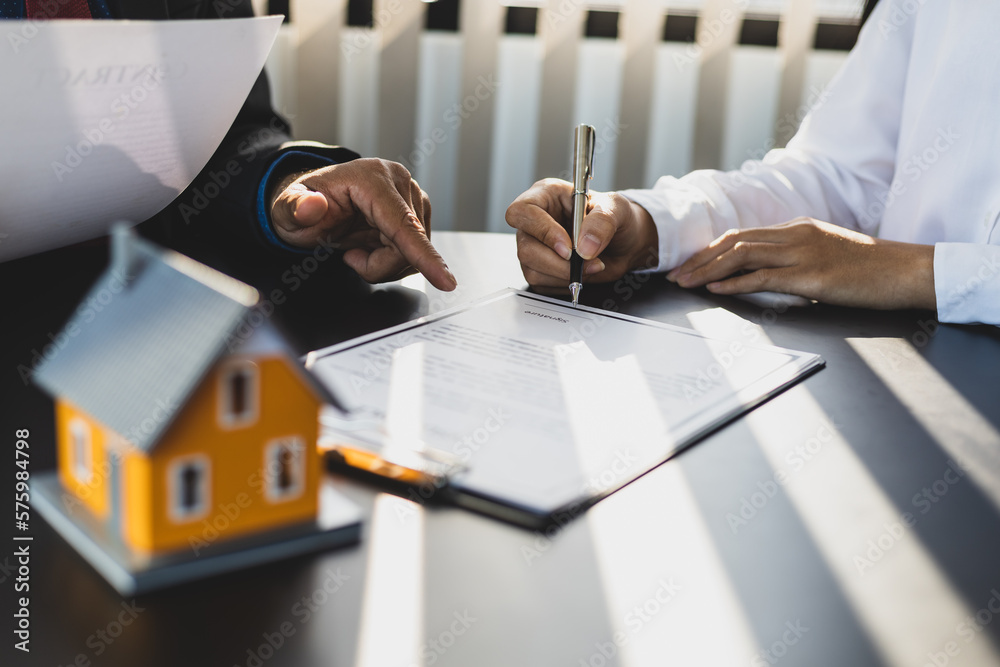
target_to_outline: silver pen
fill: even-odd
[[[569,287],[572,297],[572,305],[577,306],[582,287],[583,260],[577,251],[581,233],[583,219],[587,212],[589,181],[593,174],[593,162],[596,132],[595,127],[582,123],[574,129],[573,173],[572,238],[572,252],[570,260],[570,283]]]

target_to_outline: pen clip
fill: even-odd
[[[582,124],[576,127],[574,134],[574,147],[573,174],[574,194],[587,194],[589,189],[589,181],[593,176],[593,162],[595,153],[596,137],[596,130],[592,125]]]
[[[588,150],[587,153],[587,172],[588,190],[589,188],[589,181],[593,176],[593,167],[596,143],[596,130],[593,126],[587,125],[586,130]]]

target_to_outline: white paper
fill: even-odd
[[[281,16],[243,19],[184,21],[124,21],[104,20],[0,21],[0,262],[105,234],[115,220],[141,221],[157,213],[186,188],[207,163],[235,119],[261,69],[280,26]]]
[[[557,300],[510,290],[473,305],[309,354],[308,367],[336,394],[384,422],[387,442],[420,440],[428,446],[450,452],[469,465],[457,484],[511,503],[551,511],[580,498],[606,494],[647,471],[681,447],[793,381],[822,360],[815,354],[708,338],[695,331],[582,307],[576,309]]]

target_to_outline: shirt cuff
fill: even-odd
[[[647,271],[664,272],[680,265],[695,253],[707,246],[716,236],[713,231],[712,222],[707,210],[712,204],[708,200],[705,192],[673,177],[662,177],[653,189],[636,189],[620,191],[622,195],[644,208],[652,217],[658,233],[658,264]]]
[[[1000,325],[1000,246],[968,243],[936,243],[934,254],[934,279],[938,318],[940,322],[965,324],[980,323]]]
[[[330,165],[339,164],[336,160],[305,151],[297,151],[291,150],[283,153],[273,160],[262,176],[258,189],[256,211],[258,227],[261,234],[270,245],[283,250],[299,254],[311,254],[312,249],[294,246],[283,241],[277,234],[273,227],[269,212],[270,207],[268,194],[280,179],[296,171],[304,171]]]

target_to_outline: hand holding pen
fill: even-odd
[[[517,198],[508,208],[505,216],[507,223],[517,231],[517,255],[527,282],[537,291],[553,294],[565,294],[570,283],[577,283],[576,287],[569,287],[578,302],[582,281],[581,270],[588,283],[610,283],[621,279],[627,272],[657,267],[659,244],[657,230],[649,212],[620,193],[589,191],[589,178],[593,176],[594,139],[584,131],[583,142],[577,141],[575,146],[582,159],[573,158],[574,182],[553,178],[539,180]],[[583,261],[571,267],[575,255]]]

